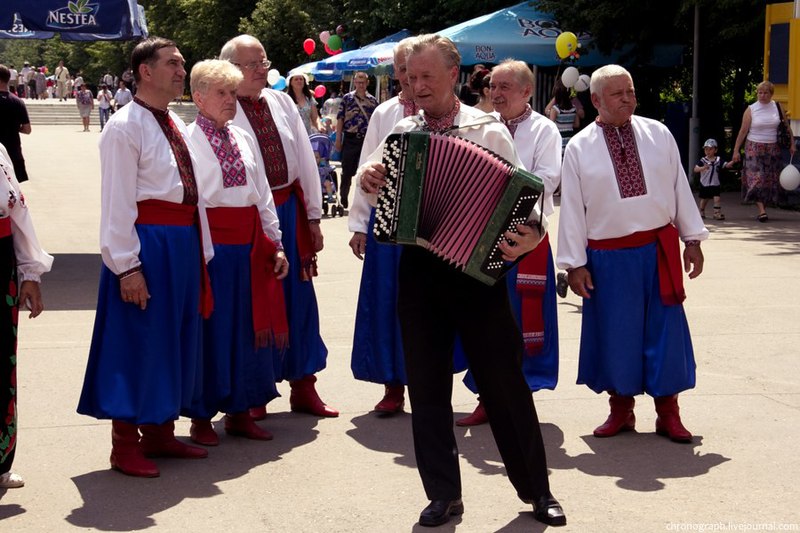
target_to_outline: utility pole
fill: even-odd
[[[698,3],[696,1],[694,9],[694,27],[693,50],[693,70],[692,93],[692,112],[689,124],[689,144],[686,173],[689,178],[690,184],[693,180],[693,168],[695,163],[699,158],[699,146],[700,120],[698,116],[699,76],[699,62],[700,12]],[[795,0],[795,6],[800,5],[800,0]]]

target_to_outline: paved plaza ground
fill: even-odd
[[[43,279],[46,311],[34,321],[21,314],[18,380],[20,428],[15,469],[26,477],[25,488],[0,492],[0,532],[101,530],[112,531],[422,532],[415,520],[426,501],[415,467],[408,414],[382,419],[369,411],[382,395],[381,386],[353,380],[349,364],[361,263],[349,252],[346,219],[323,219],[325,242],[315,283],[321,312],[323,337],[330,351],[327,369],[319,374],[320,396],[342,412],[338,419],[321,419],[288,411],[288,384],[279,384],[283,397],[272,402],[264,426],[275,434],[275,441],[262,443],[224,436],[205,461],[157,460],[162,473],[158,479],[134,479],[109,470],[110,425],[75,413],[92,331],[100,258],[98,247],[100,185],[97,127],[83,134],[78,126],[37,126],[23,141],[31,180],[23,186],[42,244],[55,258],[54,270]],[[592,429],[607,417],[607,400],[576,384],[581,302],[574,294],[559,302],[561,364],[558,390],[535,393],[547,449],[553,491],[567,511],[569,532],[738,531],[800,531],[800,462],[797,457],[800,421],[800,212],[772,210],[767,225],[754,221],[755,208],[738,205],[738,194],[724,195],[726,222],[707,221],[712,237],[703,246],[707,264],[701,277],[687,282],[686,308],[694,340],[698,369],[697,388],[680,396],[684,424],[696,435],[691,445],[676,444],[655,435],[652,400],[640,397],[637,407],[638,431],[603,440],[592,437]],[[530,507],[518,501],[506,477],[488,426],[456,430],[461,455],[465,515],[435,531],[467,533],[542,531],[548,528],[534,521]],[[457,417],[469,413],[477,403],[457,377],[452,400]],[[177,435],[188,436],[189,421],[177,422]]]

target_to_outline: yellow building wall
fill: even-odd
[[[800,118],[800,19],[793,18],[794,5],[792,1],[782,3],[766,5],[764,44],[764,78],[770,80],[769,64],[770,60],[770,41],[772,25],[789,23],[788,78],[788,83],[775,84],[774,99],[780,102],[790,116],[796,120]]]

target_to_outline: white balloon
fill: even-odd
[[[274,85],[278,81],[281,76],[279,70],[275,69],[270,69],[267,75],[267,80],[270,85]]]
[[[577,92],[581,92],[587,90],[590,86],[591,77],[585,74],[581,74],[575,83],[574,87]]]
[[[780,179],[780,184],[785,190],[790,191],[797,189],[800,184],[800,171],[793,164],[789,164],[781,171],[779,181]]]
[[[579,72],[577,68],[571,66],[566,68],[562,74],[561,80],[565,87],[571,88],[575,85],[579,78]]]

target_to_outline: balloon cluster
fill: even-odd
[[[574,88],[578,93],[586,90],[589,88],[591,77],[585,74],[581,75],[576,67],[570,66],[564,70],[561,76],[561,80],[565,87],[570,88]]]
[[[555,44],[556,52],[559,58],[563,60],[570,60],[574,61],[580,58],[579,50],[580,45],[575,34],[571,32],[562,32],[557,38]],[[590,79],[589,75],[581,75],[575,66],[569,66],[563,72],[560,79],[566,88],[574,88],[577,93],[589,89]]]
[[[571,32],[563,32],[557,37],[555,45],[558,57],[563,60],[570,58],[576,60],[580,58],[579,50],[580,45],[575,34]]]
[[[287,85],[285,77],[280,74],[279,70],[275,69],[270,69],[267,74],[267,80],[270,85],[272,89],[279,90],[283,90]]]
[[[343,40],[338,34],[331,35],[331,32],[326,30],[319,34],[319,39],[321,43],[323,43],[325,51],[330,55],[336,55],[342,52]]]

